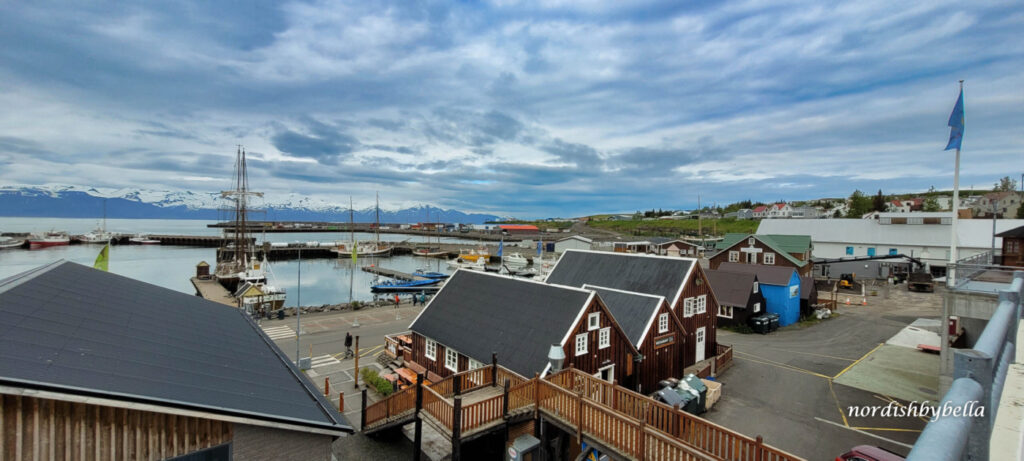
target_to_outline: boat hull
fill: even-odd
[[[70,244],[69,240],[30,240],[29,245],[30,249],[39,249],[57,246],[65,246]]]
[[[0,249],[6,249],[19,248],[25,245],[25,240],[16,240],[12,241],[0,243]]]

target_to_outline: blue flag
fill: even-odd
[[[502,240],[499,244],[497,251],[497,255],[500,259],[503,255],[503,242]]]
[[[963,90],[962,89],[948,121],[948,125],[951,129],[948,144],[944,150],[956,149],[960,149],[964,130]]]
[[[537,254],[539,257],[542,253],[543,243],[542,241],[538,241],[537,244]]]

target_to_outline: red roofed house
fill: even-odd
[[[753,218],[763,218],[767,217],[767,211],[768,207],[763,205],[759,206],[758,206],[753,209]]]
[[[764,217],[771,218],[787,218],[791,217],[793,211],[789,204],[783,203],[775,203],[777,204],[770,205]]]
[[[499,229],[504,233],[510,235],[522,235],[529,234],[531,235],[540,233],[539,228],[534,225],[528,225],[515,224],[511,225],[498,225]]]

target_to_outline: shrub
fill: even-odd
[[[387,396],[394,392],[394,389],[391,382],[379,376],[378,372],[370,368],[363,368],[360,372],[364,382],[369,386],[377,390],[377,392],[384,396]]]

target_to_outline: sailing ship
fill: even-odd
[[[429,235],[426,247],[418,247],[413,250],[413,256],[430,257],[447,257],[447,251],[442,251],[440,247],[440,237],[438,234],[436,245],[432,245]],[[439,223],[435,227],[435,233],[439,233],[440,228]],[[427,222],[429,222],[429,207],[427,210]]]
[[[56,246],[64,246],[70,244],[70,238],[66,231],[50,231],[49,232],[38,234],[33,234],[28,240],[30,249],[37,249]]]
[[[387,257],[391,256],[393,247],[386,242],[382,242],[379,237],[380,219],[379,196],[378,194],[376,209],[376,219],[374,228],[375,234],[375,240],[371,242],[357,243],[354,237],[354,210],[350,196],[350,242],[336,242],[331,251],[337,254],[339,258],[344,257],[352,257],[354,252],[357,257]]]
[[[80,243],[93,244],[109,244],[114,237],[114,235],[106,230],[106,202],[104,199],[102,227],[100,226],[88,233],[77,237],[77,239]]]
[[[221,196],[228,205],[234,224],[225,230],[224,245],[217,251],[217,265],[215,274],[219,283],[231,292],[239,303],[239,307],[254,315],[259,315],[269,310],[278,309],[284,304],[285,290],[269,283],[268,275],[273,276],[264,254],[262,260],[257,258],[255,240],[249,233],[248,215],[250,211],[250,200],[263,197],[263,193],[250,191],[248,182],[245,150],[240,145],[236,154],[235,173],[235,190],[222,191]]]

